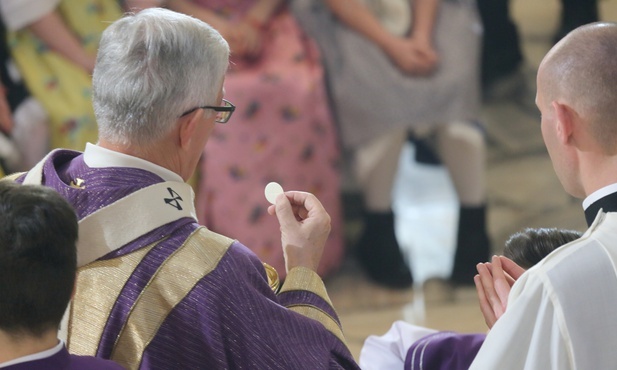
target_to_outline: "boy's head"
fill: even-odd
[[[530,268],[556,249],[561,246],[579,238],[582,234],[578,231],[553,228],[528,228],[523,231],[513,234],[505,243],[504,255],[512,260],[520,266],[526,269]]]
[[[51,330],[57,330],[72,293],[76,272],[76,244],[78,232],[77,218],[72,208],[58,193],[47,187],[28,185],[21,185],[8,181],[0,181],[0,295],[0,330],[11,336],[32,336],[39,337]]]

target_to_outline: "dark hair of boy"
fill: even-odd
[[[527,269],[533,266],[557,248],[581,237],[582,233],[578,231],[554,228],[526,228],[525,230],[513,234],[505,243],[504,255],[512,260],[520,266]]]
[[[29,336],[40,337],[51,329],[57,330],[71,297],[76,274],[76,242],[78,234],[77,219],[72,207],[57,193],[52,189],[39,186],[19,185],[9,181],[0,181],[0,291],[2,295],[0,302],[0,330],[14,337]]]

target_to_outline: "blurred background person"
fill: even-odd
[[[31,169],[50,149],[61,147],[83,150],[86,142],[96,142],[97,136],[91,100],[91,75],[101,33],[109,23],[119,18],[125,8],[159,5],[162,1],[152,0],[52,0],[42,2],[31,0],[1,0],[0,7],[2,24],[1,35],[2,41],[0,73],[12,116],[12,128],[8,127],[7,121],[0,123],[5,139],[0,138],[0,157],[13,146],[20,158],[4,160],[9,172]]]
[[[30,0],[3,0],[0,4],[3,19],[8,31],[8,43],[11,54],[30,92],[43,106],[50,119],[49,138],[49,148],[63,147],[83,150],[87,141],[96,142],[97,134],[91,100],[91,75],[94,65],[95,55],[101,33],[110,22],[119,18],[123,12],[117,0],[55,0],[42,2]]]
[[[413,279],[402,258],[394,231],[394,217],[391,207],[392,188],[401,149],[410,132],[430,143],[449,170],[459,198],[460,206],[456,253],[450,279],[454,283],[473,284],[475,264],[488,258],[490,247],[486,230],[485,149],[483,128],[478,123],[480,101],[479,66],[481,29],[474,1],[386,1],[335,0],[327,1],[306,0],[294,2],[294,8],[302,23],[319,44],[326,62],[328,80],[344,146],[353,154],[355,177],[363,195],[366,211],[364,231],[357,245],[358,258],[367,273],[375,281],[389,287],[409,287]]]
[[[20,74],[11,57],[6,38],[6,30],[0,17],[0,82],[1,86],[0,93],[0,169],[7,173],[25,170],[39,161],[46,153],[48,149],[48,118],[46,112],[39,102],[30,95],[22,79]]]

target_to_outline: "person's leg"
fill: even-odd
[[[523,60],[518,31],[510,15],[509,6],[509,0],[477,0],[478,7],[484,30],[482,48],[482,84],[484,88],[489,88],[496,80],[509,75],[516,71],[519,67]]]
[[[16,147],[12,141],[0,130],[0,178],[6,175],[17,171],[19,164],[21,160],[21,155]]]
[[[568,33],[578,27],[582,25],[598,21],[599,18],[597,0],[561,0],[562,7],[560,25],[554,37],[553,41],[556,43]]]
[[[456,251],[451,277],[451,281],[457,284],[472,285],[477,263],[487,261],[490,254],[490,244],[487,231],[486,218],[486,195],[485,172],[486,150],[483,132],[477,124],[457,122],[441,126],[437,132],[437,148],[441,159],[448,169],[460,201],[460,209]]]
[[[405,263],[397,242],[394,230],[394,217],[391,207],[391,198],[393,182],[397,171],[400,152],[406,138],[405,129],[391,131],[373,140],[355,151],[354,168],[355,176],[363,194],[365,210],[364,229],[357,246],[357,253],[359,261],[369,276],[376,282],[383,285],[395,288],[409,287],[412,282],[410,271]]]
[[[391,190],[396,172],[397,172],[398,162],[401,149],[406,139],[406,130],[393,130],[374,139],[362,147],[356,150],[354,161],[354,173],[359,184],[363,192],[364,200],[366,209],[373,212],[388,212],[391,208]]]
[[[14,119],[15,125],[12,134],[12,138],[15,144],[22,155],[21,163],[15,171],[24,171],[30,169],[44,157],[49,152],[49,118],[43,106],[33,97],[29,97],[20,104],[14,112]]]

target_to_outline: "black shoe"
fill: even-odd
[[[453,269],[450,280],[453,284],[460,285],[474,285],[473,277],[477,274],[476,265],[481,262],[487,262],[490,257],[491,249],[486,227],[486,206],[478,207],[461,207],[459,217],[459,223],[457,235],[457,244]]]
[[[364,230],[357,246],[357,257],[360,264],[369,277],[376,283],[390,288],[401,289],[411,287],[413,282],[411,273],[405,262],[396,239],[394,229],[394,217],[392,212],[385,213],[366,213],[365,218]]]

